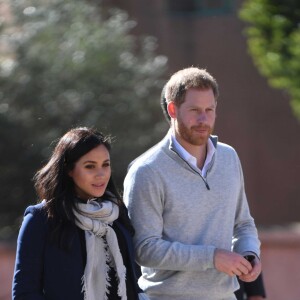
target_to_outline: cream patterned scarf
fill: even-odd
[[[78,221],[76,221],[76,225],[85,231],[86,246],[87,254],[87,261],[83,277],[83,282],[84,300],[107,300],[108,289],[110,285],[108,273],[110,266],[116,270],[118,285],[118,294],[122,300],[126,300],[126,271],[120,251],[115,231],[108,225],[118,218],[119,214],[119,209],[117,205],[110,201],[99,202],[95,199],[91,199],[86,203],[78,203],[77,205],[79,212],[73,211]]]

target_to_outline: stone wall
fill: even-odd
[[[300,300],[300,228],[296,226],[289,229],[281,228],[265,231],[260,231],[260,238],[262,242],[262,255],[263,273],[267,295],[267,299],[274,300]]]
[[[5,243],[0,243],[0,300],[10,300],[11,298],[11,286],[13,274],[15,257],[15,247],[12,245]]]

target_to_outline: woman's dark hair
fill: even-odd
[[[51,220],[52,228],[52,233],[53,239],[61,244],[68,233],[68,227],[75,223],[75,215],[73,210],[76,209],[75,202],[76,197],[73,180],[68,174],[74,167],[76,162],[84,155],[99,145],[104,145],[110,153],[111,140],[109,136],[105,136],[100,132],[94,129],[85,127],[80,127],[68,131],[58,142],[47,164],[35,174],[34,178],[35,188],[40,201],[45,200],[46,204],[45,206],[48,218]],[[121,207],[124,205],[118,192],[111,176],[104,194],[101,198],[112,201]],[[121,217],[123,209],[119,212]]]

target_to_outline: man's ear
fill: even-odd
[[[176,106],[174,102],[172,101],[170,101],[167,105],[167,107],[168,113],[171,118],[176,118]]]

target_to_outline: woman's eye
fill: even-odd
[[[85,168],[90,169],[92,169],[96,166],[92,165],[86,165]]]
[[[110,163],[105,163],[104,162],[103,167],[110,167]]]

